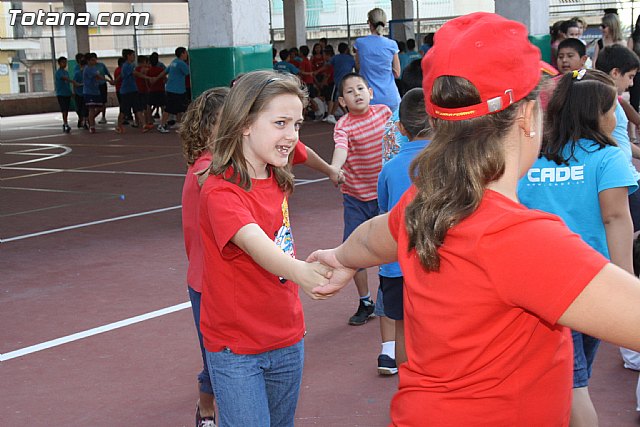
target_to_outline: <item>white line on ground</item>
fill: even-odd
[[[187,302],[133,317],[91,329],[76,333],[52,340],[5,353],[0,355],[0,362],[6,361],[12,359],[47,349],[113,330],[151,319],[182,310],[191,307],[191,302]]]
[[[0,239],[0,243],[6,243],[19,240],[65,231],[112,222],[132,218],[169,211],[182,208],[180,205],[175,206],[127,215],[95,221],[54,229],[8,238],[4,239]]]
[[[136,175],[159,176],[184,177],[186,174],[165,173],[143,172],[124,171],[102,170],[76,169],[68,169],[46,168],[37,168],[17,167],[13,167],[3,167],[3,169],[10,170],[33,171],[41,172],[62,173],[87,173],[110,174]]]
[[[20,138],[8,140],[0,140],[0,143],[5,143],[23,141],[33,140],[40,139],[57,137],[64,136],[63,134],[59,133],[52,135],[47,135],[28,137]]]

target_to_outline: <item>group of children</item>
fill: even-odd
[[[381,265],[377,307],[393,324],[387,324],[377,368],[382,375],[400,371],[399,389],[390,406],[393,425],[598,425],[587,386],[599,338],[640,351],[639,319],[640,282],[632,276],[631,244],[634,230],[628,198],[639,186],[624,143],[614,133],[627,125],[620,116],[619,93],[627,88],[640,63],[607,46],[600,54],[599,71],[586,71],[571,64],[549,89],[540,84],[540,52],[528,42],[526,27],[493,14],[476,13],[449,21],[436,35],[436,42],[422,61],[423,87],[410,90],[402,98],[395,121],[389,107],[369,104],[373,95],[366,79],[355,73],[345,73],[337,88],[337,100],[346,113],[334,128],[335,151],[329,165],[298,141],[308,90],[291,74],[257,70],[238,78],[232,88],[207,90],[189,108],[181,132],[188,171],[183,192],[183,224],[189,267],[187,280],[204,363],[199,379],[200,400],[196,409],[197,426],[213,426],[216,412],[221,425],[292,426],[301,383],[305,327],[297,286],[313,299],[328,299],[354,278],[362,300],[350,324],[363,324],[374,313],[373,302],[362,281],[363,268]],[[326,173],[344,194],[344,243],[335,249],[315,252],[304,262],[296,259],[287,200],[293,189],[292,163],[306,163]],[[406,139],[383,163],[382,138],[390,120]],[[523,53],[519,62],[504,58],[506,48]],[[538,89],[547,95],[544,114],[537,97]]]
[[[174,122],[180,120],[191,99],[187,48],[179,47],[175,50],[176,57],[168,67],[161,62],[156,51],[149,56],[138,56],[136,65],[136,53],[130,49],[123,50],[113,77],[104,63],[98,62],[96,53],[76,54],[76,65],[72,76],[67,70],[67,58],[59,57],[55,81],[56,94],[63,119],[63,132],[70,133],[71,129],[68,123],[68,116],[72,95],[75,103],[79,129],[83,128],[92,133],[96,133],[96,117],[101,113],[103,118],[98,122],[106,125],[107,83],[114,84],[119,105],[119,113],[115,129],[116,133],[125,133],[124,125],[132,121],[132,127],[138,127],[144,133],[154,128],[154,118],[162,119],[156,129],[161,133],[168,133],[172,123],[169,119],[171,115],[175,116]]]

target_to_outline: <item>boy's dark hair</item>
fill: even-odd
[[[340,97],[344,96],[343,95],[343,89],[345,82],[349,79],[353,78],[357,78],[362,80],[368,89],[370,87],[368,82],[365,77],[358,73],[354,72],[350,72],[343,77],[340,83],[338,95]]]
[[[87,61],[89,61],[91,59],[97,59],[97,54],[93,52],[89,52],[91,53],[87,53],[85,57],[86,57]]]
[[[301,45],[299,49],[300,53],[305,57],[308,57],[310,50],[308,46],[306,45]]]
[[[581,57],[586,56],[586,47],[583,42],[578,39],[574,38],[567,38],[561,42],[558,46],[558,53],[562,49],[571,49],[575,51]]]
[[[561,21],[563,22],[560,25],[560,31],[566,35],[569,29],[570,28],[574,27],[579,28],[579,24],[576,21],[572,20]]]
[[[143,55],[139,55],[137,59],[139,64],[140,63],[145,64],[149,62],[149,58],[148,57]]]
[[[117,61],[119,67],[121,67],[126,61],[125,57],[119,57]]]
[[[409,135],[410,140],[427,133],[430,129],[428,117],[425,107],[424,94],[422,87],[418,87],[410,90],[403,96],[399,108],[399,121]]]
[[[329,54],[330,56],[334,56],[335,54],[335,53],[334,49],[332,45],[326,45],[326,47],[324,49],[323,53]]]
[[[429,45],[433,46],[434,42],[434,34],[436,33],[431,32],[424,36],[424,43]]]
[[[158,52],[154,52],[150,55],[149,60],[150,65],[156,67],[159,62]]]
[[[328,45],[328,41],[327,38],[323,37],[319,39],[320,44],[321,43],[325,43],[323,44]]]
[[[610,76],[598,70],[585,70],[582,77],[574,77],[576,73],[566,73],[558,83],[545,113],[544,133],[540,156],[554,162],[559,165],[567,165],[575,150],[577,141],[582,138],[593,140],[601,149],[608,145],[617,146],[616,142],[608,135],[601,131],[600,126],[601,117],[612,108],[617,98],[614,82]],[[570,148],[569,153],[564,152],[566,146]]]
[[[402,53],[406,51],[406,45],[404,41],[396,41],[396,42],[398,46],[398,50],[399,48],[400,53]]]
[[[175,56],[179,58],[185,51],[186,53],[186,48],[184,47],[179,47],[175,49]]]
[[[408,38],[406,45],[407,45],[407,49],[411,51],[412,50],[414,50],[416,46],[416,42],[415,39],[411,38],[409,40]]]
[[[81,60],[85,58],[86,54],[82,53],[78,53],[75,55],[75,59],[78,64]]]
[[[401,79],[403,91],[403,95],[407,92],[414,88],[422,87],[423,74],[421,64],[422,59],[415,59],[408,64],[403,71]]]
[[[122,52],[122,57],[126,60],[128,56],[134,53],[135,52],[131,49],[123,49]]]
[[[279,54],[280,59],[283,61],[285,61],[289,56],[289,51],[286,49],[282,49]]]
[[[61,56],[57,59],[57,63],[59,64],[63,61],[67,61],[67,58],[63,56]]]
[[[630,71],[640,69],[640,60],[636,54],[631,50],[618,44],[614,44],[606,47],[600,51],[595,65],[596,69],[604,72],[608,74],[615,68],[619,69],[620,73],[624,74]]]
[[[348,52],[348,48],[349,48],[348,44],[343,42],[340,42],[338,46],[338,51],[340,54],[344,54]]]

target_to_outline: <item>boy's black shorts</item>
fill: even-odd
[[[188,104],[187,93],[179,94],[170,92],[166,92],[166,104],[165,111],[171,114],[177,114],[185,112]]]
[[[154,107],[164,107],[166,104],[166,99],[165,92],[149,92],[148,95],[148,104]]]
[[[389,318],[395,320],[403,320],[403,277],[389,277],[379,276],[380,282],[380,288],[382,292],[383,298],[384,314]]]
[[[87,109],[85,105],[84,97],[81,95],[76,94],[75,97],[76,108],[76,112],[79,118],[83,117],[87,117],[88,115]]]
[[[69,96],[57,96],[58,103],[60,108],[61,112],[68,112],[70,108],[70,103],[71,97]]]
[[[120,113],[127,115],[132,109],[134,113],[142,111],[142,107],[141,106],[138,92],[131,92],[126,94],[120,93]]]
[[[102,99],[102,103],[106,105],[108,99],[107,90],[107,85],[106,83],[104,84],[99,84],[99,88],[101,97]]]

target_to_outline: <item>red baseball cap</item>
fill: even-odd
[[[551,67],[542,61],[539,49],[529,42],[527,28],[522,24],[492,13],[477,12],[448,21],[435,33],[434,44],[422,61],[424,94],[427,113],[433,117],[448,120],[464,120],[501,111],[528,95],[538,85],[542,69]],[[444,108],[433,104],[430,96],[435,79],[442,76],[456,76],[464,78],[471,82],[479,92],[482,102],[478,104],[459,108]]]

